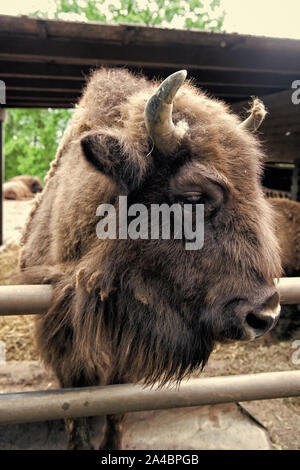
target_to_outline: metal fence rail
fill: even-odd
[[[280,303],[283,304],[300,304],[300,277],[288,277],[286,278],[281,278],[278,283],[277,286],[280,296]]]
[[[74,389],[67,389],[33,392],[0,394],[0,424],[39,421],[73,417],[113,414],[135,411],[162,409],[233,402],[300,396],[300,371],[287,371],[256,374],[194,379],[182,382],[179,388],[169,387],[163,389],[147,388],[137,384],[115,385]],[[52,290],[51,285],[19,285],[17,286],[0,286],[0,315],[31,314],[43,314],[51,304]],[[300,304],[300,278],[281,278],[277,286],[281,297],[281,304]]]
[[[0,286],[0,315],[11,315],[42,314],[49,308],[52,296],[52,287],[49,285],[17,285],[15,286]],[[294,278],[281,278],[277,285],[280,294],[281,304],[300,304],[300,277],[296,277]]]
[[[37,314],[41,314],[46,312],[50,305],[52,296],[52,289],[51,285],[17,285],[12,286],[0,286],[0,315],[16,315]]]
[[[0,395],[0,423],[4,424],[13,423],[28,422],[99,415],[113,414],[136,411],[164,409],[233,402],[269,399],[296,396],[300,396],[300,370],[283,372],[192,379],[182,382],[179,388],[168,388],[162,389],[144,388],[140,385],[132,384],[57,390],[46,391],[4,394]]]

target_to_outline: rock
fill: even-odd
[[[215,405],[133,413],[127,414],[125,422],[122,443],[122,449],[165,450],[271,450],[272,448],[268,434],[264,428],[242,412],[236,404]]]

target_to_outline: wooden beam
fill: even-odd
[[[0,35],[6,35],[14,37],[20,36],[56,39],[75,40],[96,41],[100,40],[115,43],[120,43],[124,45],[140,43],[149,43],[160,46],[163,40],[167,40],[171,44],[194,44],[198,46],[202,45],[206,47],[218,46],[224,49],[229,49],[234,50],[240,47],[247,49],[260,48],[266,51],[277,50],[283,52],[290,52],[299,53],[299,41],[291,39],[285,39],[244,35],[206,32],[195,29],[187,30],[179,30],[168,28],[151,27],[128,24],[110,25],[98,22],[66,22],[59,20],[49,20],[37,19],[24,16],[19,17],[4,15],[0,15]]]
[[[18,102],[10,102],[9,104],[9,108],[21,108],[32,109],[39,108],[37,109],[46,108],[56,108],[69,109],[73,108],[75,103],[69,102],[64,103],[62,102],[49,103],[49,101],[40,101],[28,103],[29,102],[16,101]]]
[[[9,96],[8,103],[13,102],[18,100],[23,101],[28,103],[36,101],[43,101],[43,99],[49,101],[50,103],[58,101],[61,102],[70,102],[72,99],[77,101],[77,96],[75,95],[71,96],[67,95],[50,96],[49,97],[47,93],[39,94],[35,96],[26,95],[26,91],[22,91],[17,97],[15,94]]]
[[[13,77],[6,80],[7,99],[9,99],[10,95],[13,91],[23,91],[28,93],[35,91],[48,92],[50,97],[52,93],[58,92],[70,94],[69,93],[80,95],[85,84],[85,80],[81,82],[77,81],[55,80],[28,78],[19,78]],[[252,86],[218,83],[208,83],[210,82],[203,83],[195,82],[202,89],[216,96],[234,96],[249,97],[256,93],[258,89],[254,86]],[[275,88],[263,87],[259,87],[260,91],[265,94],[273,92]]]
[[[284,69],[290,74],[300,74],[300,63],[295,62],[295,56],[288,51],[280,56],[276,50],[269,50],[267,55],[261,49],[252,49],[236,46],[233,53],[231,48],[223,47],[219,44],[211,48],[197,45],[193,43],[170,43],[164,38],[159,44],[139,43],[140,42],[126,44],[126,56],[124,52],[124,43],[115,44],[105,41],[82,41],[75,39],[70,41],[46,38],[41,38],[37,41],[35,37],[0,37],[0,60],[6,60],[8,56],[17,60],[29,60],[50,61],[54,60],[60,63],[75,64],[108,65],[121,64],[125,65],[161,67],[166,65],[174,67],[192,69],[209,68],[217,70],[254,71],[279,73]]]
[[[35,90],[37,89],[61,91],[67,90],[68,92],[72,92],[76,93],[81,92],[82,88],[85,83],[85,79],[82,77],[81,81],[54,79],[36,78],[32,77],[28,78],[24,77],[8,77],[5,81],[7,90],[26,89]]]
[[[4,133],[3,124],[6,118],[6,114],[5,109],[1,108],[0,109],[0,246],[1,244],[2,246],[4,237],[3,236],[3,190],[4,170]]]
[[[300,48],[300,42],[296,40],[286,40],[275,38],[265,38],[233,34],[229,34],[167,29],[128,25],[112,25],[44,20],[23,17],[21,18],[1,16],[0,27],[0,50],[2,59],[21,57],[33,60],[55,60],[65,64],[70,63],[92,64],[99,63],[142,65],[170,66],[206,69],[210,67],[214,70],[236,70],[268,72],[275,72],[279,74],[299,73],[300,65],[295,59],[295,54],[299,54]]]
[[[83,81],[93,68],[87,65],[74,65],[43,62],[16,62],[8,59],[0,62],[0,78],[16,78],[20,79],[25,78],[57,80],[66,80]],[[196,85],[204,85],[216,83],[220,84],[220,79],[223,84],[237,85],[245,87],[254,86],[258,88],[277,88],[284,89],[289,88],[293,80],[297,79],[298,75],[292,74],[285,75],[270,73],[250,72],[227,70],[223,71],[221,77],[219,71],[207,69],[193,69],[191,76],[195,79]],[[149,78],[157,77],[164,79],[170,74],[177,70],[177,68],[163,67],[158,69],[145,66],[141,68],[135,67],[131,67],[132,71],[144,73]]]
[[[43,98],[51,100],[51,98],[67,99],[71,100],[75,98],[76,100],[80,96],[80,92],[75,93],[72,91],[68,92],[65,90],[59,90],[61,91],[54,90],[50,92],[49,89],[44,90],[42,89],[36,89],[32,90],[26,89],[21,89],[15,90],[7,90],[7,107],[11,96],[15,98],[19,97],[23,97],[29,100],[33,100],[36,98]]]
[[[6,33],[12,36],[19,35],[24,35],[41,37],[45,36],[53,38],[58,37],[63,37],[71,39],[79,38],[84,40],[91,39],[95,40],[102,39],[106,39],[112,41],[133,42],[137,39],[154,43],[160,43],[162,36],[167,37],[170,42],[193,42],[197,44],[204,43],[207,45],[214,45],[224,41],[232,47],[241,37],[245,47],[250,47],[263,41],[265,48],[273,48],[279,45],[283,48],[290,48],[294,47],[298,50],[299,45],[297,41],[292,39],[264,38],[255,36],[219,33],[212,33],[195,29],[185,30],[166,29],[158,27],[151,27],[128,24],[109,25],[106,23],[86,21],[87,22],[68,22],[70,21],[40,19],[24,16],[20,17],[5,15],[0,15],[1,23],[0,34]]]
[[[68,80],[81,81],[85,79],[85,76],[89,74],[91,67],[87,66],[77,65],[59,64],[51,62],[39,63],[41,62],[16,62],[8,59],[8,60],[0,62],[0,77],[33,78]]]

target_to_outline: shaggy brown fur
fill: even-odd
[[[280,245],[283,270],[283,275],[289,277],[296,277],[300,276],[300,203],[286,199],[276,198],[271,198],[269,201],[276,212],[277,216],[276,232]],[[281,310],[281,314],[278,322],[274,329],[270,332],[271,337],[280,340],[288,340],[294,337],[298,339],[300,328],[300,305],[282,305]]]
[[[39,178],[32,176],[26,175],[23,175],[12,178],[3,184],[3,195],[4,199],[20,200],[24,199],[33,198],[35,194],[42,191],[43,187]]]
[[[270,198],[269,201],[273,207],[277,215],[276,234],[280,245],[282,265],[284,270],[283,275],[290,276],[300,276],[300,203],[286,199],[276,198]]]
[[[246,130],[238,128],[239,119],[231,113],[224,103],[211,99],[187,82],[181,87],[174,100],[173,119],[175,125],[188,129],[175,152],[164,156],[148,138],[143,116],[145,104],[158,85],[125,70],[101,69],[92,75],[62,141],[48,176],[48,181],[39,201],[33,210],[24,233],[21,263],[25,282],[52,283],[54,290],[53,303],[48,312],[38,320],[37,335],[39,349],[43,359],[56,373],[63,387],[79,386],[143,380],[147,383],[177,381],[205,364],[216,341],[243,338],[243,319],[236,312],[236,304],[243,300],[256,308],[274,292],[273,277],[280,277],[281,269],[277,242],[273,233],[272,210],[264,197],[260,183],[261,164],[264,157],[257,139]],[[180,201],[191,188],[201,192],[206,206],[205,238],[204,247],[198,251],[186,251],[181,240],[101,240],[96,237],[95,228],[97,223],[96,208],[100,203],[113,203],[118,211],[117,196],[127,194],[129,206],[133,201],[145,204]],[[109,418],[109,429],[104,447],[115,446],[118,438],[109,430],[120,426],[119,418]]]

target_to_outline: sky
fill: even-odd
[[[234,32],[242,34],[250,34],[275,37],[282,37],[300,39],[300,0],[221,0],[221,10],[226,10],[226,15],[224,23],[224,30],[229,33]],[[0,14],[18,15],[19,14],[27,14],[36,10],[47,11],[50,19],[54,8],[54,0],[1,0],[0,5]],[[172,25],[174,27],[181,27],[180,23]],[[77,19],[75,14],[74,18],[69,18],[70,20]],[[140,3],[144,0],[139,0]]]
[[[224,28],[226,32],[237,32],[243,34],[250,34],[275,37],[282,37],[300,39],[300,0],[223,0],[222,5],[227,14],[225,19]]]

